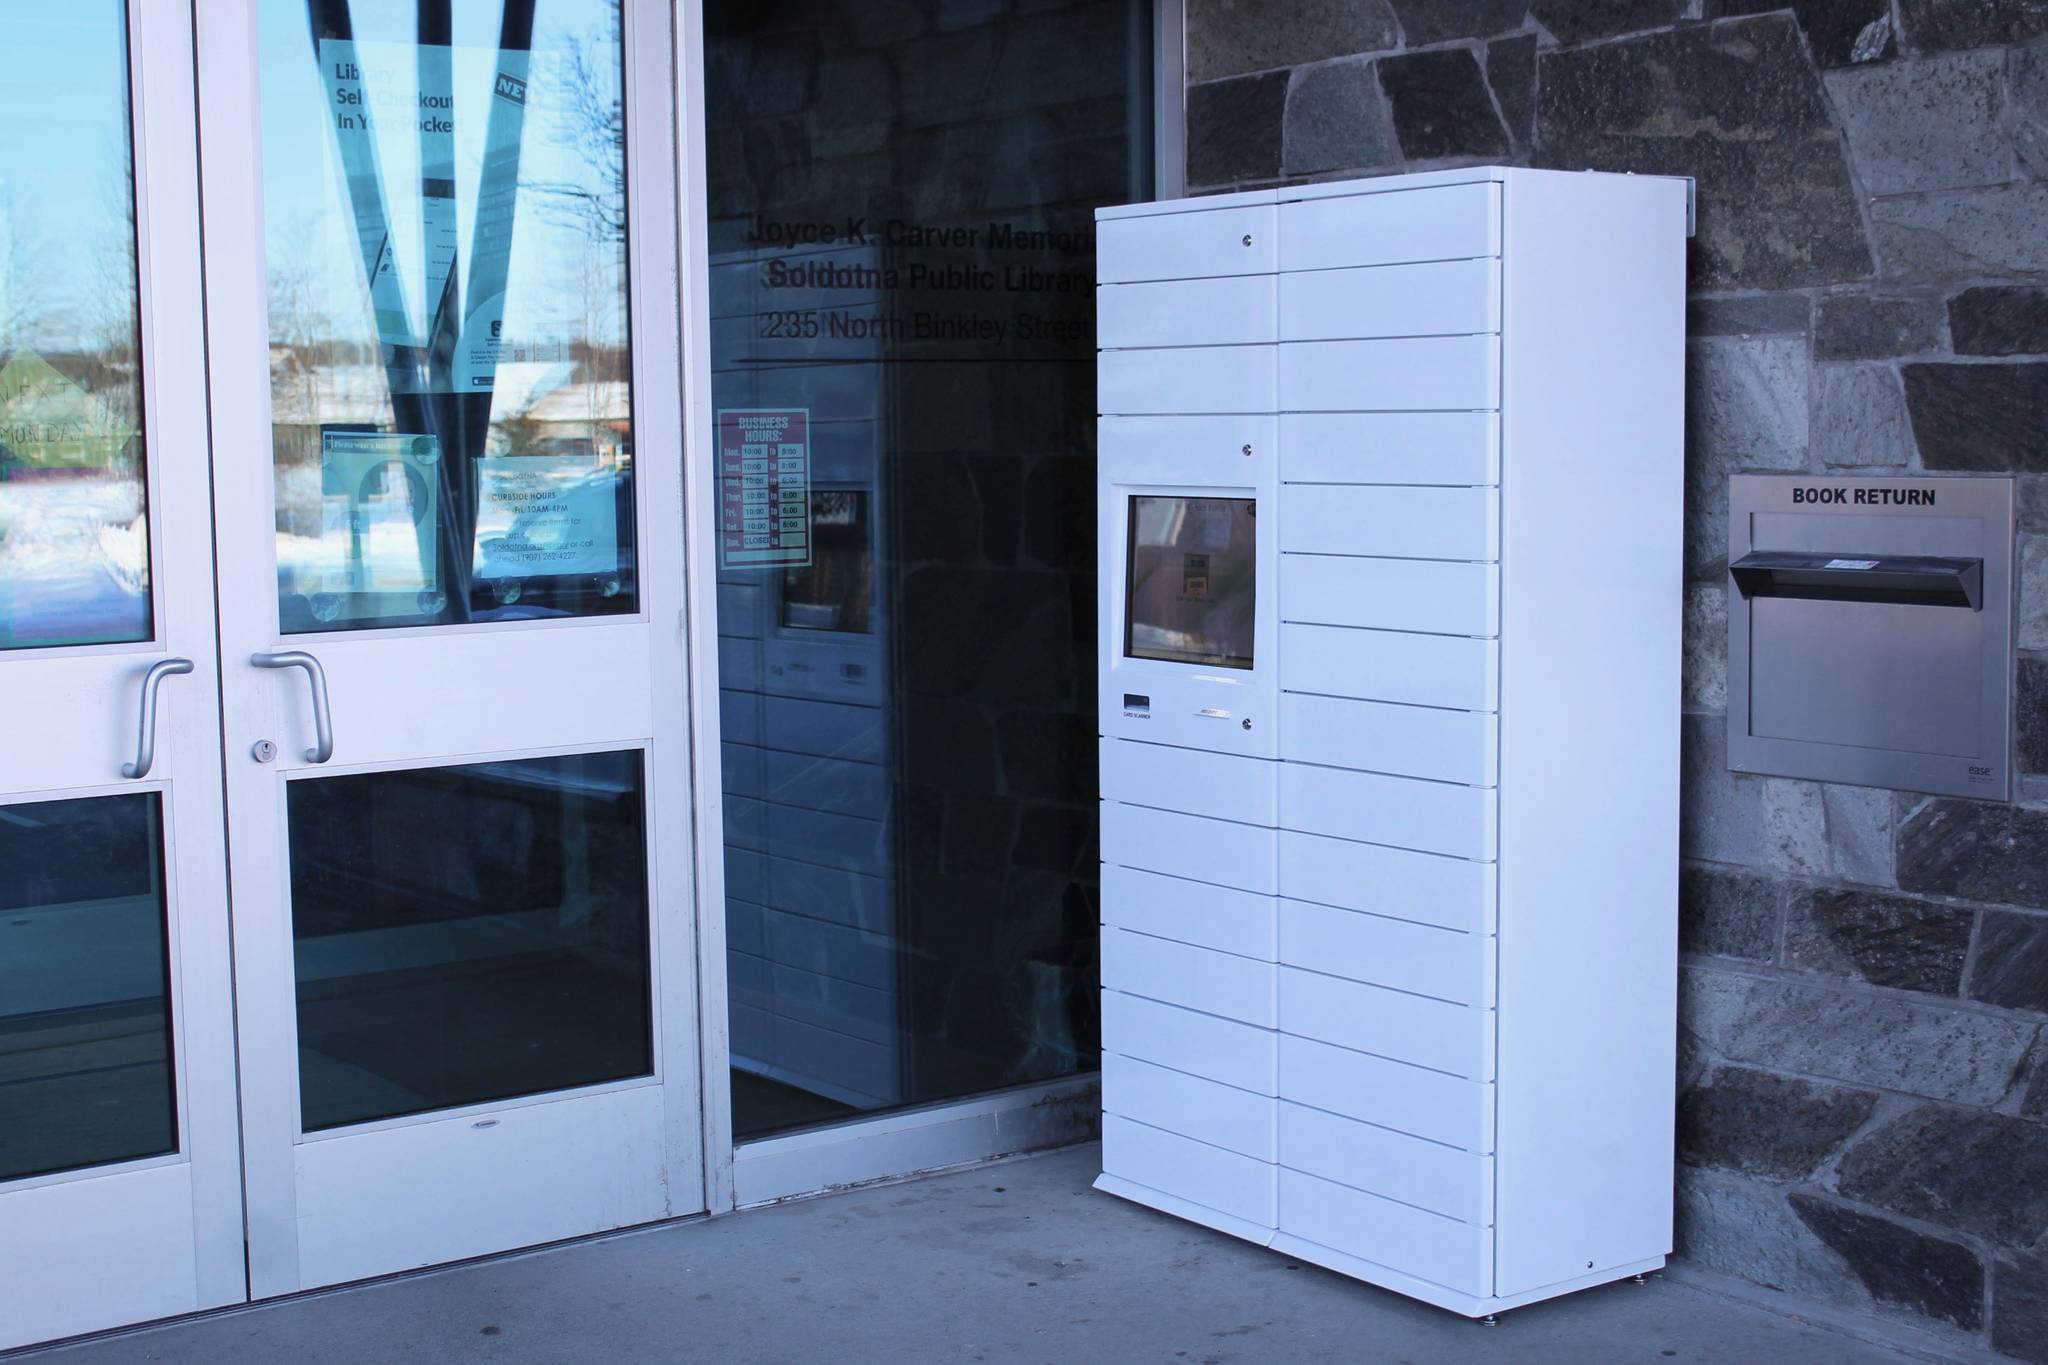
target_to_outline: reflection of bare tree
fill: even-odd
[[[589,180],[536,182],[530,186],[560,216],[587,229],[594,241],[624,242],[627,233],[624,153],[625,135],[621,64],[623,59],[619,10],[613,5],[605,28],[592,30],[582,38],[567,40],[556,58],[553,79],[557,87],[559,106],[550,130],[562,145],[572,148],[593,173]]]
[[[363,348],[347,340],[330,307],[333,271],[324,260],[317,262],[308,255],[309,245],[319,241],[315,220],[306,217],[283,231],[270,234],[267,277],[274,454],[279,528],[301,536],[318,536],[321,525],[319,466],[321,425],[357,416],[350,405],[336,402],[342,375],[361,365]]]
[[[30,352],[92,401],[59,421],[84,422],[103,452],[95,467],[122,478],[131,477],[141,461],[140,329],[131,146],[125,122],[108,127],[100,153],[67,168],[77,200],[100,205],[61,243],[23,209],[50,207],[36,202],[27,206],[0,184],[0,365]],[[48,391],[38,398],[0,397],[9,402],[37,404],[38,419],[65,408],[66,398]]]
[[[87,369],[82,382],[133,426],[141,426],[140,383],[140,329],[137,218],[134,191],[132,144],[126,126],[108,134],[101,158],[99,197],[103,208],[97,218],[106,239],[90,256],[94,278],[86,293],[78,345]]]
[[[547,425],[535,417],[530,404],[524,411],[513,415],[497,417],[493,424],[493,435],[496,439],[498,453],[505,455],[518,455],[529,454],[539,448],[548,431]]]
[[[271,342],[274,401],[295,400],[299,411],[317,411],[317,387],[322,376],[335,362],[337,323],[321,302],[325,275],[304,258],[279,258],[281,241],[309,239],[307,234],[283,234],[273,237],[267,284]]]
[[[0,363],[19,349],[52,350],[51,342],[64,330],[58,321],[57,282],[50,273],[50,263],[59,258],[23,213],[9,186],[0,180]]]

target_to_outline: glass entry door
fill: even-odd
[[[238,1301],[245,1295],[221,790],[215,629],[189,21],[172,7],[80,0],[67,5],[11,7],[0,87],[0,479],[0,1348]]]
[[[198,7],[226,786],[231,842],[252,1293],[258,1297],[638,1223],[702,1208],[684,727],[677,332],[669,11],[660,0],[210,0]]]
[[[78,0],[10,10],[0,93],[0,816],[0,1349],[693,1212],[704,1208],[688,795],[670,8],[657,0]]]

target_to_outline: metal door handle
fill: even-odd
[[[305,671],[311,688],[317,745],[304,753],[308,763],[323,764],[331,759],[334,749],[334,738],[326,675],[319,661],[310,653],[295,650],[253,655],[250,661],[253,666],[272,669],[297,668]]]
[[[122,765],[123,776],[130,779],[142,779],[149,775],[154,763],[158,693],[163,679],[169,676],[191,674],[196,667],[190,658],[170,657],[158,661],[147,670],[142,681],[140,718],[135,762]]]

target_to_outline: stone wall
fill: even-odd
[[[1188,0],[1188,178],[1198,192],[1489,162],[1688,174],[1700,185],[1689,322],[1687,551],[1679,1233],[1681,1255],[1717,1270],[2048,1362],[2048,688],[2048,5],[2034,0],[1477,0]],[[2015,743],[2022,798],[2011,806],[1728,773],[1724,752],[1726,478],[1736,472],[2020,473],[2022,574]]]

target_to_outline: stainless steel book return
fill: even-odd
[[[2012,480],[2000,478],[1819,478],[1804,476],[1737,476],[1730,480],[1728,764],[1735,771],[1994,799],[2008,798],[2013,581]]]

